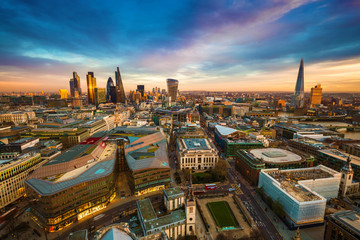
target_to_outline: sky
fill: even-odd
[[[97,87],[105,87],[108,77],[115,79],[115,69],[119,66],[126,92],[135,89],[137,84],[145,84],[145,90],[151,90],[154,86],[166,88],[166,78],[178,78],[180,91],[197,90],[224,91],[294,91],[300,60],[304,57],[305,67],[305,92],[320,82],[324,92],[360,92],[360,1],[356,0],[248,0],[192,0],[121,0],[91,0],[50,0],[1,0],[0,8],[0,91],[56,91],[61,88],[69,90],[69,81],[74,70],[80,75],[82,88],[86,91],[86,72],[93,71],[97,81]]]

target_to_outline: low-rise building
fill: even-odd
[[[137,201],[137,206],[138,210],[137,212],[143,234],[139,239],[145,240],[150,239],[163,239],[164,236],[161,234],[165,233],[167,239],[177,239],[182,236],[191,235],[192,232],[187,231],[187,227],[188,223],[187,217],[188,213],[193,218],[192,221],[195,221],[195,209],[193,207],[191,213],[188,212],[188,208],[182,208],[185,204],[184,192],[178,187],[177,187],[164,190],[164,199],[167,213],[159,216],[156,213],[151,203],[150,199],[147,198],[142,200]]]
[[[179,138],[176,142],[178,159],[180,168],[181,169],[204,170],[212,168],[215,166],[219,159],[218,152],[212,142],[207,138]]]
[[[225,127],[220,125],[216,125],[214,135],[215,141],[226,157],[235,157],[238,150],[261,148],[263,147],[263,143],[260,142],[256,140],[253,140],[246,138],[246,133],[233,128]]]
[[[28,137],[24,137],[26,138],[22,138],[14,142],[12,142],[4,146],[1,150],[3,152],[14,152],[23,153],[27,148],[31,148],[36,146],[35,145],[39,142],[39,139],[38,138]]]
[[[329,216],[326,225],[324,239],[327,240],[338,239],[355,240],[360,239],[360,209],[356,210],[352,210],[335,213]]]
[[[349,156],[351,159],[351,166],[354,171],[353,179],[358,182],[360,181],[360,158],[352,155],[350,155],[335,149],[320,149],[322,150],[318,150],[318,152],[315,156],[318,163],[322,164],[336,170],[337,171],[341,171],[341,170],[346,163]]]
[[[301,156],[287,150],[279,148],[260,148],[246,151],[244,150],[239,150],[236,155],[235,158],[236,169],[249,181],[254,185],[258,185],[259,173],[263,169],[277,168],[281,170],[288,169],[292,169],[309,167],[313,167],[314,158],[309,156]]]

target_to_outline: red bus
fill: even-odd
[[[205,189],[208,190],[215,190],[216,188],[216,184],[205,184]]]

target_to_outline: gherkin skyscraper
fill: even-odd
[[[298,75],[298,77],[296,83],[294,95],[292,97],[292,103],[293,107],[298,108],[302,108],[304,105],[304,61],[302,58],[301,60]]]

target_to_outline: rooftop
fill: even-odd
[[[145,222],[151,220],[156,219],[157,217],[154,209],[153,208],[152,204],[150,200],[151,199],[146,198],[145,199],[137,201],[138,209],[141,213],[141,215]]]
[[[164,190],[164,195],[165,195],[167,199],[172,199],[177,198],[181,196],[184,196],[184,192],[182,191],[180,187],[172,187],[174,188],[169,188]]]
[[[187,149],[192,150],[209,150],[210,148],[207,143],[205,139],[201,138],[198,139],[194,138],[187,138],[182,140],[185,144]]]
[[[314,201],[319,200],[323,200],[324,198],[316,193],[312,191],[307,189],[301,182],[305,180],[327,179],[332,178],[336,175],[341,174],[336,171],[320,164],[319,166],[310,168],[306,168],[285,170],[272,169],[266,170],[261,170],[267,174],[268,174],[278,182],[281,186],[281,188],[298,201],[301,202]]]
[[[259,148],[261,149],[256,149],[250,150],[250,153],[254,155],[256,158],[261,159],[265,162],[268,163],[283,163],[294,162],[298,162],[302,160],[302,157],[298,155],[287,150],[282,149],[278,148]]]
[[[111,160],[99,162],[81,174],[71,179],[60,182],[53,182],[39,179],[35,178],[29,179],[25,182],[40,194],[43,195],[51,195],[69,188],[81,183],[87,182],[95,179],[107,176],[113,172],[114,165],[115,159],[111,159]]]
[[[331,215],[335,220],[341,223],[341,225],[345,225],[346,228],[350,228],[352,232],[354,232],[358,238],[359,236],[360,238],[360,211],[359,209],[357,210],[352,210],[340,212],[336,213]]]
[[[160,131],[154,133],[140,137],[134,141],[129,145],[125,149],[126,159],[129,166],[131,170],[138,170],[148,168],[169,168],[169,162],[166,149],[167,145],[165,138]]]
[[[161,217],[157,217],[152,205],[150,199],[142,199],[144,200],[139,200],[137,201],[138,205],[138,211],[140,211],[143,218],[143,220],[145,227],[145,231],[147,231],[174,223],[181,221],[185,221],[186,215],[185,216],[185,211],[181,209],[173,211],[171,213]]]
[[[335,149],[326,149],[322,150],[318,150],[322,153],[331,156],[340,160],[344,161],[344,163],[347,162],[347,159],[350,155],[351,163],[352,164],[354,164],[360,166],[360,157],[359,157],[345,153]]]

